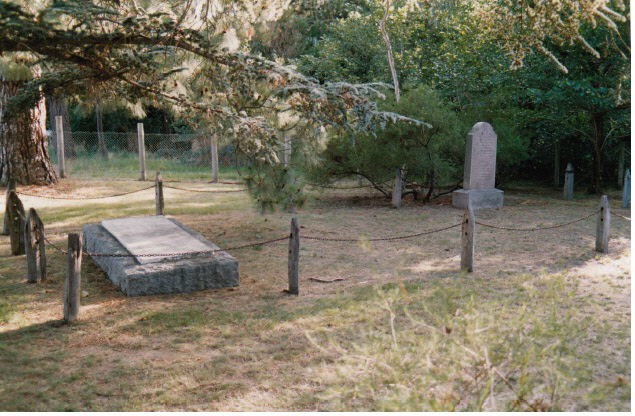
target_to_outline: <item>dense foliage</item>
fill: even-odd
[[[499,135],[499,180],[504,182],[524,171],[527,179],[548,178],[549,153],[553,161],[554,142],[570,142],[566,149],[579,148],[581,153],[570,155],[585,175],[588,171],[592,190],[599,191],[605,178],[614,177],[618,142],[630,129],[630,7],[619,0],[589,1],[433,0],[422,2],[411,0],[269,0],[201,0],[164,2],[125,0],[101,1],[57,0],[29,3],[0,1],[0,51],[5,68],[18,65],[41,71],[41,75],[28,79],[2,110],[3,121],[34,106],[43,97],[63,97],[73,105],[74,123],[86,128],[94,110],[101,129],[103,112],[110,128],[125,130],[130,118],[144,117],[154,130],[213,130],[234,142],[234,148],[252,161],[250,170],[242,171],[260,203],[272,205],[301,193],[295,178],[303,172],[286,168],[279,159],[281,137],[287,129],[300,141],[295,159],[308,162],[342,156],[353,164],[346,169],[383,184],[385,172],[407,164],[407,182],[420,186],[453,184],[461,177],[461,140],[475,121],[490,121]],[[400,86],[413,103],[381,103],[397,73]],[[378,29],[383,20],[389,33],[394,67],[388,66],[386,39]],[[324,165],[320,180],[328,182],[343,173]],[[376,163],[358,161],[361,154],[368,158],[383,156]],[[378,170],[376,175],[361,171],[363,163]],[[7,79],[12,76],[8,71],[0,70]],[[390,126],[403,121],[410,125]]]

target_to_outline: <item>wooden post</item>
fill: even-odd
[[[401,205],[402,195],[402,168],[396,168],[396,173],[392,196],[392,206],[398,209]]]
[[[293,217],[291,221],[291,232],[289,244],[288,270],[289,292],[290,294],[299,295],[299,267],[300,233],[297,217]]]
[[[9,232],[11,249],[12,255],[20,255],[25,254],[24,229],[24,208],[22,203],[15,191],[10,191],[8,199],[9,203],[7,214],[9,218]]]
[[[461,269],[469,272],[473,272],[474,258],[474,238],[475,222],[473,210],[471,204],[469,204],[465,211],[462,227],[462,241],[461,264]]]
[[[66,178],[65,169],[65,164],[64,141],[63,120],[63,116],[55,116],[57,147],[58,170],[58,174],[60,178]]]
[[[623,185],[624,176],[625,152],[625,145],[624,141],[621,141],[620,146],[620,151],[618,161],[618,187],[622,187]]]
[[[630,207],[631,197],[631,179],[630,170],[628,169],[627,168],[624,177],[623,195],[621,208],[625,209]]]
[[[156,215],[164,215],[164,203],[163,186],[161,173],[157,171],[156,175],[155,184],[155,195]]]
[[[560,167],[560,141],[558,138],[555,142],[554,146],[554,189],[559,189]]]
[[[574,180],[574,170],[572,165],[568,162],[565,174],[564,195],[565,200],[569,201],[573,200]]]
[[[82,242],[80,234],[68,234],[68,246],[67,261],[68,259],[66,278],[64,286],[64,320],[69,323],[78,319],[80,310],[80,290],[81,270],[82,248]]]
[[[218,140],[216,135],[212,134],[211,139],[211,156],[212,162],[213,180],[214,184],[219,182],[219,170],[218,147]]]
[[[140,180],[145,181],[146,179],[146,170],[145,147],[145,142],[144,127],[143,123],[137,123],[138,137],[138,145],[140,165]]]
[[[16,190],[16,183],[13,178],[9,178],[8,180],[6,193],[5,204],[5,211],[3,221],[3,226],[2,235],[9,235],[9,193]]]
[[[25,227],[25,251],[27,262],[27,282],[31,283],[35,283],[46,280],[46,263],[45,246],[43,237],[44,229],[43,224],[34,208],[30,208],[26,218]]]
[[[610,218],[610,208],[608,198],[605,194],[601,199],[599,206],[599,210],[597,218],[596,233],[596,245],[595,250],[602,253],[608,253],[609,251]]]

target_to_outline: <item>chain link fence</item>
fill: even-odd
[[[127,178],[138,179],[140,170],[139,158],[138,137],[136,132],[94,132],[74,131],[65,133],[64,138],[65,168],[68,177]],[[160,171],[165,179],[212,179],[212,137],[208,134],[161,134],[145,133],[146,171],[150,179],[155,171]],[[247,163],[237,156],[233,144],[224,142],[219,139],[218,150],[219,170],[223,178],[238,178],[236,167]],[[49,132],[48,139],[51,160],[57,169],[57,141],[54,132]]]

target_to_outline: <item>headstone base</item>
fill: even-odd
[[[239,271],[238,262],[234,257],[222,251],[188,258],[166,258],[158,262],[141,264],[133,257],[104,257],[98,256],[92,257],[93,261],[108,275],[109,279],[127,295],[132,296],[177,293],[216,288],[235,287],[239,285]],[[128,250],[100,224],[91,224],[83,227],[85,250],[89,253],[129,254]],[[209,245],[211,249],[218,247],[206,240],[199,234],[191,230],[174,220],[170,220],[189,234],[194,238]],[[179,247],[175,247],[174,252],[182,251]]]
[[[459,208],[467,208],[470,203],[474,210],[490,208],[500,208],[503,206],[504,192],[498,189],[490,189],[468,190],[463,189],[452,192],[452,206]]]

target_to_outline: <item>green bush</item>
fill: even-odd
[[[390,111],[429,123],[433,127],[426,127],[402,123],[388,125],[372,134],[340,132],[330,139],[316,164],[308,169],[307,175],[311,181],[324,184],[343,177],[358,174],[366,178],[387,194],[394,178],[396,168],[405,166],[406,170],[405,181],[415,188],[446,185],[458,182],[462,175],[462,168],[465,134],[467,127],[435,90],[429,87],[421,86],[403,94],[399,103],[392,99],[382,102],[382,110]]]

